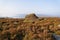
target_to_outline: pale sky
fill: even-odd
[[[16,17],[14,16],[18,17],[16,16],[23,14],[27,14],[32,13],[45,15],[56,16],[60,17],[60,0],[0,0],[0,17]]]

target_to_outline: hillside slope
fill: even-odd
[[[0,40],[55,40],[52,35],[52,33],[54,33],[58,35],[60,35],[60,31],[59,33],[60,29],[60,18],[54,17],[55,18],[49,17],[45,18],[47,17],[43,18],[45,17],[40,18],[38,17],[34,14],[29,14],[31,15],[27,15],[24,19],[16,18],[0,18]]]

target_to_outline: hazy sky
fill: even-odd
[[[5,17],[12,17],[17,16],[21,14],[36,13],[37,13],[40,14],[38,13],[45,15],[60,16],[60,0],[0,0],[0,16]]]

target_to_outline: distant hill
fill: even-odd
[[[28,14],[19,14],[14,17],[20,18],[23,18]],[[41,17],[48,17],[48,15],[40,14],[36,14],[36,16]],[[32,14],[32,13],[31,12],[31,14]]]
[[[36,12],[36,16],[41,17],[60,17],[60,16],[55,15],[51,15],[41,14],[37,14]],[[24,17],[28,14],[18,14],[15,16],[13,17],[20,18],[26,18]],[[30,14],[32,14],[31,12]]]

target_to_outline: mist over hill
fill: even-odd
[[[35,16],[42,17],[60,17],[59,15],[51,15],[53,14],[49,15],[45,14],[41,14],[33,13],[37,15]],[[12,17],[19,18],[23,18],[28,14],[16,14],[18,15]],[[31,14],[33,14],[32,12]]]

